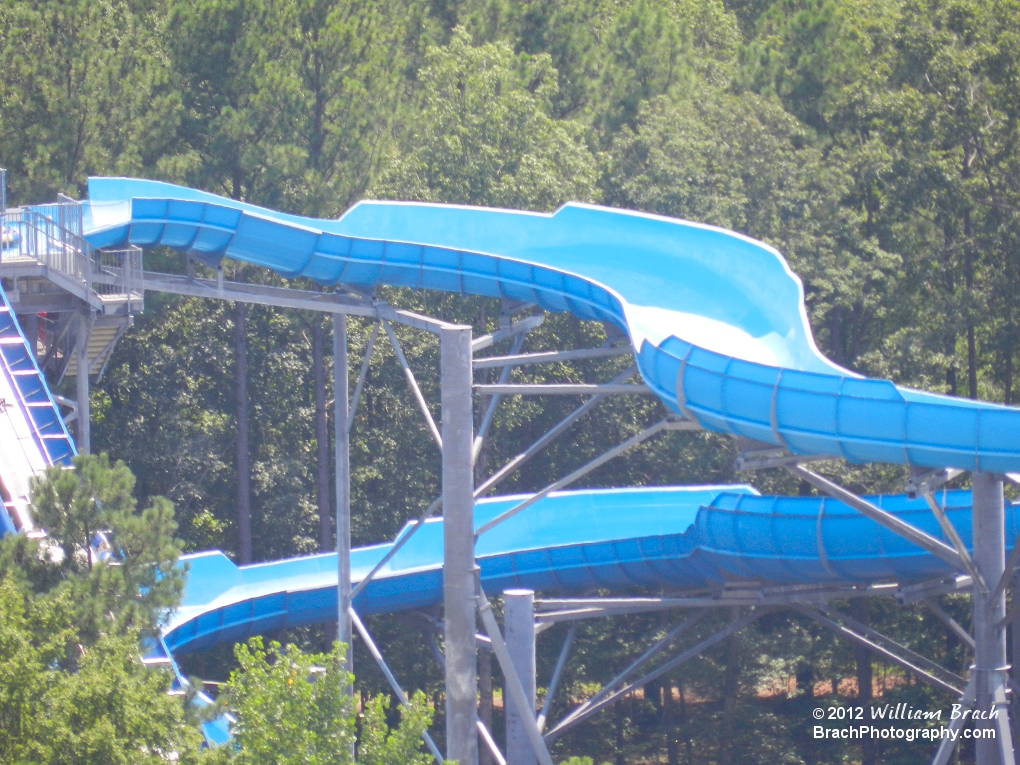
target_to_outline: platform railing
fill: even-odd
[[[2,246],[0,250],[0,264],[34,262],[52,269],[91,292],[105,298],[127,299],[129,312],[140,310],[143,297],[142,268],[142,250],[133,246],[116,250],[99,250],[94,248],[80,235],[82,220],[80,203],[58,203],[30,208],[14,209],[0,214],[2,229]]]

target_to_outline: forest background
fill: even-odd
[[[43,202],[60,192],[82,198],[88,175],[129,175],[170,180],[286,211],[334,218],[362,198],[427,200],[547,211],[574,199],[722,225],[777,246],[804,281],[810,320],[822,351],[848,369],[918,388],[1014,403],[1020,314],[1020,4],[1013,0],[39,0],[0,2],[0,164],[9,169],[10,203]],[[186,550],[224,549],[242,563],[331,549],[328,408],[329,328],[315,315],[149,294],[144,315],[120,343],[93,397],[93,444],[135,471],[141,502],[160,494],[172,499]],[[631,763],[917,762],[920,746],[812,742],[808,711],[819,696],[836,705],[868,698],[872,686],[887,699],[944,705],[946,700],[791,614],[777,613],[558,741],[556,755],[584,754]],[[379,342],[352,438],[354,544],[386,541],[438,494],[440,462],[389,346]],[[674,433],[588,476],[587,487],[751,481],[764,492],[802,493],[808,490],[774,471],[737,477],[730,442],[708,433]],[[536,490],[633,433],[657,415],[658,403],[611,402],[505,484],[505,492]],[[582,697],[637,655],[665,622],[650,617],[583,625],[566,676],[568,694]],[[887,633],[954,668],[967,664],[960,641],[927,611],[878,601],[855,612]],[[478,469],[487,475],[552,425],[572,402],[503,404]],[[401,680],[439,700],[443,676],[414,629],[395,617],[376,617],[371,624]],[[501,309],[494,301],[389,290],[384,296],[404,305],[492,330]],[[554,315],[527,339],[526,351],[598,343],[605,328]],[[397,331],[427,396],[436,401],[438,349],[430,337]],[[904,473],[892,468],[851,469],[834,463],[827,471],[860,492],[901,491]],[[589,362],[528,373],[534,381],[581,381],[614,374],[613,362]],[[193,658],[187,668],[209,679],[225,679],[233,660],[226,649]],[[562,636],[557,628],[539,640],[539,677],[547,678]],[[356,647],[359,687],[384,692],[386,683]],[[146,255],[149,269],[184,269],[181,257],[158,251]],[[351,353],[363,352],[371,326],[351,320]],[[328,632],[307,630],[287,638],[321,648]],[[235,278],[283,283],[275,276],[237,266]],[[944,597],[941,603],[966,625],[967,601]]]

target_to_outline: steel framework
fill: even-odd
[[[562,489],[609,461],[664,432],[699,428],[690,417],[668,416],[530,496],[476,530],[473,503],[562,436],[579,419],[611,396],[649,394],[647,386],[632,382],[636,365],[606,382],[535,385],[509,383],[512,368],[527,365],[625,356],[635,351],[613,334],[603,347],[522,353],[525,336],[543,322],[542,314],[511,320],[525,305],[505,306],[499,330],[474,338],[471,328],[410,312],[350,289],[332,293],[226,281],[220,268],[212,279],[200,277],[190,263],[187,275],[144,272],[140,281],[145,290],[326,313],[333,315],[335,472],[338,567],[338,635],[350,646],[355,628],[402,704],[408,699],[352,604],[353,599],[424,522],[442,508],[444,520],[444,656],[427,636],[445,671],[447,759],[476,765],[480,741],[500,765],[552,765],[548,746],[565,731],[729,637],[764,614],[781,608],[794,610],[945,691],[959,695],[962,706],[1001,709],[999,717],[987,722],[996,737],[977,741],[978,765],[1013,765],[1014,759],[1008,712],[1009,686],[1005,627],[1020,618],[1020,605],[1006,612],[1006,595],[1020,561],[1019,545],[1006,562],[1003,508],[1003,478],[1016,482],[1020,477],[974,472],[973,555],[967,549],[933,497],[933,488],[959,475],[957,470],[911,472],[906,490],[925,497],[949,544],[910,524],[806,467],[812,460],[768,445],[740,442],[737,470],[784,469],[953,566],[956,576],[917,584],[771,586],[765,582],[739,582],[712,592],[691,592],[669,597],[593,597],[534,599],[531,593],[507,592],[506,635],[501,632],[479,578],[474,546],[478,537],[552,492]],[[442,453],[442,493],[367,577],[352,588],[350,565],[350,433],[379,334],[388,337],[426,426]],[[682,610],[688,614],[598,692],[550,726],[550,714],[580,620],[665,610]],[[974,663],[966,680],[831,607],[832,599],[891,596],[902,604],[922,602],[974,651]],[[585,397],[571,413],[521,453],[475,485],[475,463],[501,400],[515,395]],[[477,714],[476,653],[480,645],[495,654],[505,678],[513,713],[505,758]],[[437,423],[391,326],[395,322],[439,337],[441,417]],[[563,620],[571,623],[540,711],[535,711],[534,643],[537,635]],[[375,321],[351,396],[347,344],[347,315]],[[932,600],[942,593],[968,591],[973,595],[973,636]],[[666,658],[670,649],[714,608],[731,612],[727,626]],[[88,444],[88,375],[79,375],[78,426]],[[500,369],[498,383],[474,383],[474,370]],[[509,352],[476,359],[474,354],[511,339]],[[476,396],[488,401],[476,430],[474,413]],[[943,743],[934,762],[947,763],[953,746]],[[438,763],[443,757],[430,737],[425,742]],[[83,316],[79,337],[87,337],[89,316]],[[1014,652],[1019,651],[1020,632],[1014,632]],[[486,635],[475,632],[480,619]]]
[[[925,497],[949,544],[872,504],[805,466],[811,461],[765,445],[741,443],[738,470],[783,468],[951,565],[959,574],[952,579],[916,584],[770,586],[766,583],[742,583],[716,592],[654,598],[629,597],[532,599],[531,593],[507,592],[507,604],[525,601],[529,607],[508,606],[506,634],[501,633],[479,580],[474,551],[475,539],[552,492],[567,487],[600,466],[661,433],[700,427],[689,418],[671,416],[655,423],[475,529],[473,503],[565,433],[573,423],[612,395],[649,394],[647,386],[626,382],[636,373],[636,366],[603,383],[526,385],[509,383],[510,371],[517,366],[627,355],[633,348],[611,343],[599,348],[521,353],[525,336],[542,322],[541,315],[510,323],[511,311],[504,311],[504,326],[492,334],[473,339],[471,328],[411,313],[354,293],[335,295],[214,280],[145,273],[145,288],[334,314],[336,432],[338,561],[350,550],[349,431],[380,325],[391,344],[426,426],[442,452],[442,493],[367,577],[352,588],[349,569],[340,565],[340,636],[350,639],[352,621],[400,699],[407,699],[370,635],[351,607],[350,602],[426,520],[442,508],[444,520],[444,668],[446,679],[446,757],[467,764],[477,763],[480,742],[498,763],[552,765],[548,746],[565,731],[729,637],[764,614],[779,608],[794,610],[942,690],[958,695],[963,706],[1002,709],[993,738],[977,742],[979,765],[1014,764],[1007,709],[1009,684],[1005,651],[1006,593],[1020,556],[1015,550],[1006,566],[1001,476],[974,473],[974,551],[972,556],[933,498],[933,489],[961,471],[912,472],[907,489]],[[689,614],[594,696],[548,727],[549,715],[580,620],[663,610],[684,610]],[[922,601],[965,643],[973,646],[974,660],[969,681],[831,607],[831,600],[894,595],[901,604]],[[575,410],[523,452],[475,486],[474,464],[501,398],[514,396],[573,395],[587,397]],[[476,652],[480,645],[494,653],[506,680],[511,708],[505,757],[477,715]],[[397,323],[438,334],[441,348],[441,422],[437,425],[390,323]],[[535,636],[562,620],[572,622],[540,712],[535,713],[533,657]],[[347,404],[346,318],[348,314],[377,320],[358,375],[353,402]],[[727,626],[662,661],[661,657],[711,609],[736,609]],[[975,634],[971,636],[932,599],[939,594],[968,589],[973,593]],[[497,384],[474,384],[473,370],[500,369]],[[512,338],[510,353],[479,358],[473,354]],[[475,397],[489,398],[475,434]],[[934,761],[945,763],[953,750],[944,744]],[[476,619],[481,620],[487,640],[476,635]]]

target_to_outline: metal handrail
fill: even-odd
[[[4,228],[4,241],[0,253],[0,263],[11,258],[31,259],[66,276],[86,289],[102,297],[125,296],[131,312],[135,300],[142,301],[143,294],[141,249],[136,247],[109,251],[96,249],[73,229],[81,230],[81,216],[80,205],[60,203],[37,209],[26,208],[0,213],[0,220]]]

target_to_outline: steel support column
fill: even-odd
[[[338,639],[347,646],[345,663],[348,672],[353,672],[353,660],[351,606],[350,531],[350,482],[348,408],[349,394],[347,344],[347,320],[344,314],[333,314],[334,425],[337,558],[338,576]],[[353,693],[353,688],[348,686],[347,693]]]
[[[508,765],[537,765],[537,760],[533,751],[525,724],[532,725],[535,718],[536,675],[535,648],[534,592],[530,590],[512,589],[504,592],[504,630],[506,646],[530,706],[527,710],[519,710],[511,696],[506,707],[506,748]]]
[[[79,315],[79,323],[75,347],[77,368],[76,381],[77,411],[77,449],[79,454],[90,454],[90,397],[89,364],[87,349],[92,326],[92,318],[90,312],[86,311]]]
[[[473,461],[472,335],[470,327],[450,327],[441,330],[442,474],[442,495],[444,514],[444,548],[445,664],[447,758],[463,765],[478,765],[477,703],[474,530]]]
[[[975,582],[973,594],[975,659],[972,671],[975,675],[976,709],[982,712],[992,711],[1005,720],[976,721],[974,725],[994,731],[994,738],[983,738],[975,741],[976,765],[1014,765],[1012,743],[1008,725],[1008,711],[1005,694],[1007,660],[1005,629],[998,626],[1005,615],[1005,593],[997,591],[991,593]],[[985,582],[998,583],[1005,569],[1004,500],[1002,478],[993,474],[975,471],[972,475],[973,493],[973,528],[974,562]]]

